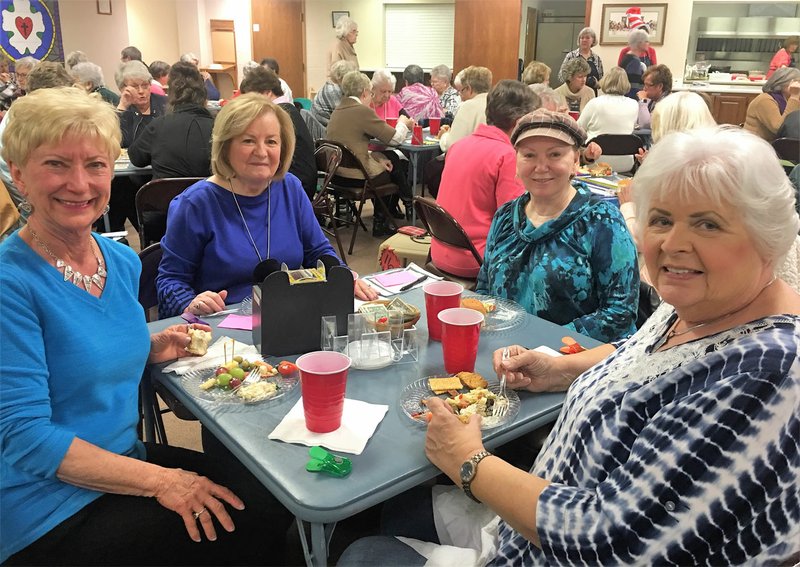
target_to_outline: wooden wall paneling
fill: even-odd
[[[501,79],[517,79],[521,13],[521,0],[492,0],[491,2],[471,0],[455,0],[454,37],[454,73],[470,65],[484,66],[492,70],[494,84]]]
[[[252,0],[251,7],[252,24],[258,25],[259,31],[252,31],[253,60],[260,62],[261,58],[270,57],[277,59],[280,66],[280,75],[290,86],[295,97],[305,97],[307,90],[306,82],[305,29],[305,0]]]

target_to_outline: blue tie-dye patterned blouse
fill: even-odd
[[[525,207],[531,197],[527,193],[505,204],[496,212],[488,235],[483,265],[478,276],[476,292],[515,300],[530,313],[604,342],[609,342],[627,337],[635,331],[639,286],[636,248],[619,209],[614,204],[598,199],[581,183],[576,183],[577,194],[559,217],[534,228],[525,215]]]
[[[578,377],[569,390],[562,411],[531,472],[552,482],[541,494],[536,511],[540,550],[501,520],[499,528],[499,553],[493,565],[726,565],[741,564],[764,565],[793,564],[800,554],[800,316],[773,316],[658,352],[653,352],[676,319],[673,307],[663,303],[639,332],[606,359]]]

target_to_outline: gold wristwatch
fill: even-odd
[[[481,460],[491,455],[491,453],[487,451],[481,451],[462,464],[460,470],[460,477],[464,493],[470,498],[476,502],[481,503],[472,493],[470,486],[477,473],[477,467]]]

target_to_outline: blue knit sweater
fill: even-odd
[[[140,263],[133,250],[101,237],[96,239],[106,261],[108,277],[100,299],[67,281],[54,267],[46,262],[15,233],[0,245],[0,471],[0,562],[21,550],[99,497],[101,493],[64,483],[56,478],[56,472],[75,437],[117,454],[144,458],[144,446],[137,440],[138,406],[138,387],[150,348],[149,335],[142,309],[137,300]]]
[[[317,222],[310,202],[297,178],[289,173],[283,180],[273,182],[269,190],[255,197],[237,195],[241,216],[231,191],[206,180],[196,183],[173,200],[169,209],[166,234],[162,240],[163,255],[157,279],[160,317],[179,315],[195,296],[204,291],[228,290],[227,303],[236,303],[252,294],[252,273],[259,260],[245,226],[245,222],[262,259],[271,258],[295,268],[313,266],[322,255],[337,256]]]

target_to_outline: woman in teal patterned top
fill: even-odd
[[[604,342],[625,338],[634,332],[638,299],[639,279],[635,246],[618,207],[594,197],[583,184],[570,183],[578,164],[578,148],[585,143],[585,131],[569,116],[540,109],[521,118],[512,136],[512,142],[517,150],[517,174],[527,189],[525,194],[501,207],[495,215],[488,236],[484,262],[478,277],[476,292],[511,299],[521,304],[528,312]]]

